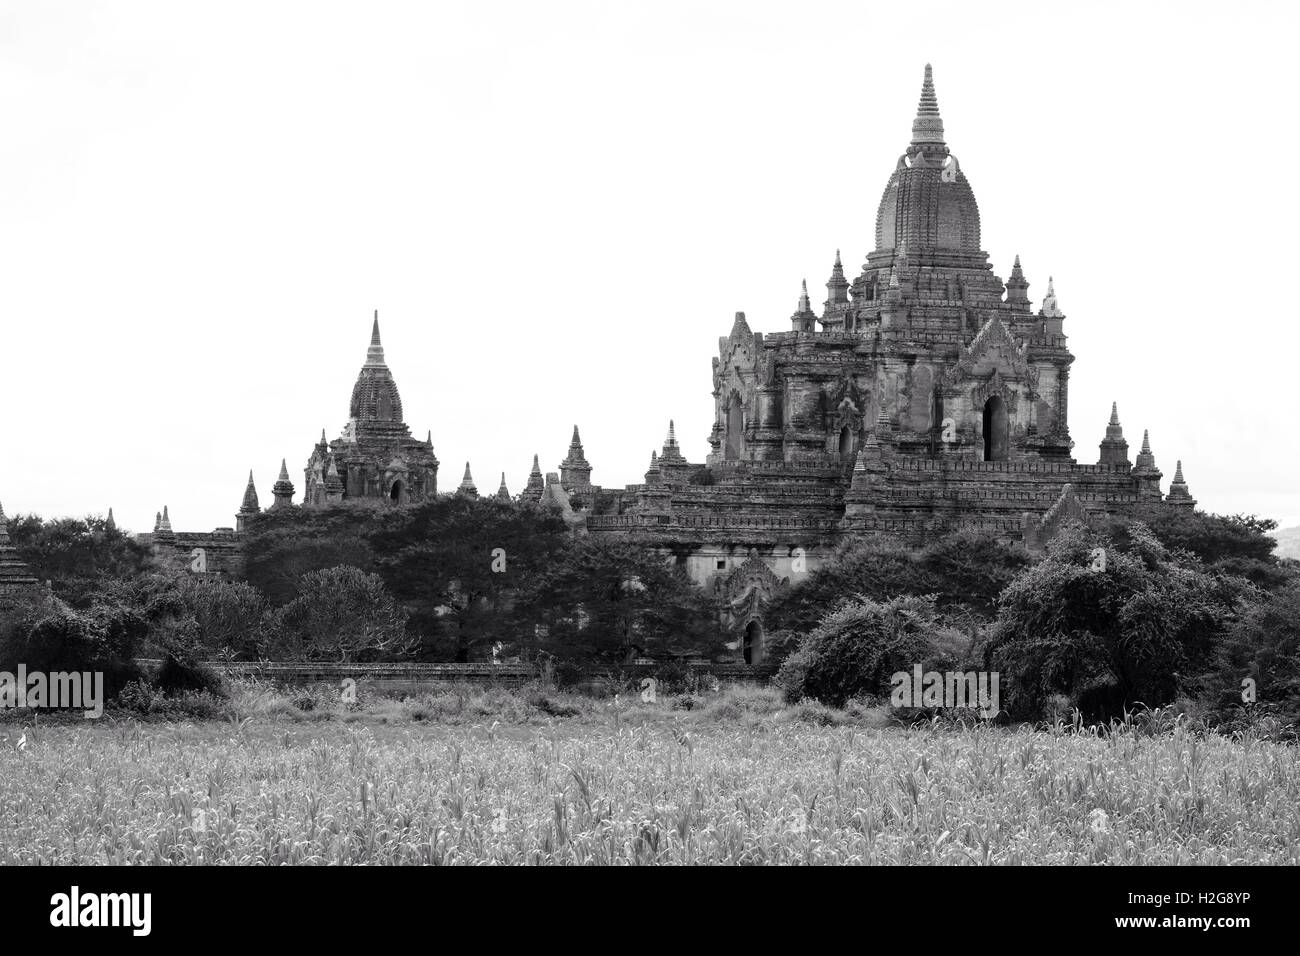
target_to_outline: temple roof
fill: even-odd
[[[391,372],[386,365],[380,335],[376,310],[366,361],[359,374],[352,393],[349,414],[350,419],[358,421],[376,421],[401,423],[403,419],[401,398]]]
[[[980,254],[980,228],[978,207],[970,186],[944,142],[943,124],[939,112],[931,68],[927,64],[918,109],[913,125],[911,144],[899,162],[886,187],[878,210],[876,234],[877,251],[899,249],[903,244],[912,254],[941,249],[970,254]]]

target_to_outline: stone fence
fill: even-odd
[[[535,666],[521,663],[372,663],[366,664],[277,662],[236,663],[208,662],[209,666],[223,675],[235,678],[254,678],[285,685],[329,684],[337,687],[350,678],[360,688],[383,694],[418,694],[456,683],[519,685],[536,679],[540,674]],[[699,676],[710,674],[723,684],[746,684],[765,683],[776,670],[771,666],[724,663],[692,662],[688,667]],[[620,673],[635,678],[653,676],[661,665],[653,662],[641,662],[621,666]],[[157,659],[136,659],[147,670],[156,669],[162,662]],[[601,674],[592,674],[592,680],[599,682]]]

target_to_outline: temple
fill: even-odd
[[[678,563],[715,598],[720,621],[747,663],[762,661],[764,609],[781,589],[819,567],[846,538],[887,534],[916,544],[956,530],[971,530],[1038,552],[1066,521],[1124,512],[1143,502],[1195,508],[1179,462],[1166,498],[1147,433],[1133,462],[1115,404],[1093,463],[1078,462],[1068,424],[1071,365],[1063,311],[1051,276],[1037,311],[1018,255],[1003,282],[981,248],[980,213],[971,184],[946,140],[931,70],[927,64],[911,138],[888,177],[875,217],[874,246],[851,280],[836,249],[819,315],[803,280],[787,330],[759,333],[739,311],[712,361],[713,422],[705,461],[692,463],[683,456],[672,421],[640,484],[609,490],[595,484],[577,424],[559,470],[544,474],[536,454],[519,502],[558,510],[574,532],[634,541]],[[373,499],[399,507],[436,497],[438,463],[431,441],[412,438],[394,378],[386,364],[376,312],[367,356],[353,388],[347,424],[332,442],[323,433],[307,459],[302,506],[319,507],[352,499]],[[168,553],[217,547],[217,571],[234,566],[239,535],[260,509],[251,473],[233,528],[205,536],[174,534],[165,508],[150,539]],[[282,461],[272,509],[291,508],[294,488]],[[478,496],[468,461],[456,495]],[[504,474],[495,497],[510,498]]]

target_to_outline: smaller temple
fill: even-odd
[[[45,592],[44,588],[28,567],[18,556],[16,549],[12,546],[8,529],[8,520],[0,504],[0,609],[9,606],[42,596]]]
[[[1178,507],[1194,509],[1197,503],[1195,499],[1190,495],[1189,489],[1183,475],[1182,462],[1177,460],[1175,474],[1170,486],[1169,492],[1165,500],[1167,504]]]
[[[575,423],[567,456],[560,464],[560,483],[568,495],[575,508],[584,508],[590,505],[595,490],[590,479],[592,468],[586,459],[578,428]]]
[[[462,481],[457,489],[458,493],[474,497],[478,497],[478,491],[472,478],[470,464],[467,460]]]

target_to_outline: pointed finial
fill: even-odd
[[[1185,481],[1183,473],[1181,460],[1177,460],[1176,469],[1173,481],[1174,483],[1185,484]]]
[[[370,345],[367,354],[366,366],[383,366],[385,362],[384,351],[381,343],[377,309],[375,310]]]
[[[1145,455],[1149,455],[1152,454],[1149,440],[1149,431],[1144,428],[1144,433],[1140,452]]]
[[[835,256],[835,266],[842,268],[841,255],[840,249],[837,248]]]
[[[806,278],[801,281],[801,294],[799,300],[798,308],[800,312],[811,312],[811,307],[807,287]]]
[[[933,81],[932,65],[926,63],[921,95],[916,117],[913,124],[913,145],[932,144],[941,146],[944,142],[943,124],[939,112]]]
[[[431,429],[428,429],[426,436],[426,444],[432,445],[431,434]]]
[[[539,462],[539,457],[537,453],[535,453],[532,468],[532,473],[540,475],[541,473]]]
[[[1120,424],[1117,409],[1117,402],[1113,401],[1111,414],[1109,424],[1114,425]]]
[[[287,461],[282,458],[282,464],[278,479],[280,481],[290,481],[287,466]]]
[[[670,419],[668,435],[668,444],[677,444],[675,436],[675,426],[674,421]]]
[[[116,526],[113,508],[110,506],[105,524],[106,529],[111,530],[116,530]],[[0,508],[0,522],[4,521],[2,508]]]
[[[1049,275],[1049,281],[1041,312],[1045,317],[1058,318],[1063,317],[1054,289],[1054,283],[1053,278]]]
[[[571,445],[580,445],[581,441],[578,427],[575,423],[571,440]]]
[[[327,444],[326,432],[325,428],[322,428],[320,441],[319,444],[323,445]]]

